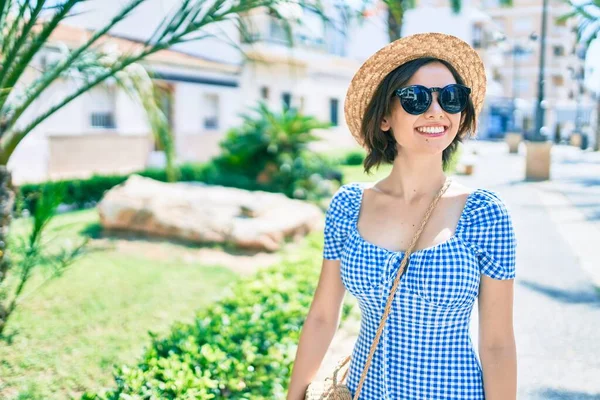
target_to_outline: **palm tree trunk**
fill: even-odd
[[[15,199],[14,189],[12,185],[12,177],[10,172],[5,165],[0,165],[0,289],[5,280],[10,264],[10,260],[6,254],[7,240]],[[3,303],[0,303],[0,334],[2,333],[8,316],[8,311]]]

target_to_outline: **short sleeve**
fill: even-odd
[[[474,248],[478,258],[481,273],[494,279],[503,280],[515,278],[516,250],[516,239],[511,215],[509,209],[497,194],[491,191],[480,189],[477,193],[476,199],[472,203],[473,205],[469,211],[469,222],[465,232],[468,240]]]
[[[323,258],[330,260],[337,260],[341,259],[343,247],[353,223],[357,208],[357,203],[360,199],[360,187],[355,184],[347,184],[340,187],[337,192],[333,195],[327,211],[325,219],[324,236]]]

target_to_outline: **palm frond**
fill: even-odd
[[[38,1],[33,8],[28,1],[24,1],[19,8],[17,16],[11,22],[11,27],[6,35],[2,40],[2,54],[6,55],[1,57],[0,78],[0,87],[11,87],[15,82],[9,78],[10,71],[16,71],[19,65],[14,62],[22,56],[21,52],[27,41],[32,39],[32,31],[34,27],[38,22],[38,19],[43,8],[44,1]],[[3,102],[0,99],[0,108]]]
[[[557,21],[563,23],[574,18],[577,20],[577,41],[588,48],[593,40],[600,35],[600,0],[592,0],[585,3],[578,4],[570,0],[565,0],[565,2],[571,6],[571,11],[562,15],[557,18]]]
[[[14,17],[15,23],[11,24],[7,32],[3,32],[3,36],[0,36],[0,42],[3,55],[9,52],[8,46],[13,43],[14,37],[16,33],[22,30],[22,24],[25,20],[25,13],[28,9],[29,3],[24,1],[19,7],[16,18]]]
[[[114,75],[118,85],[131,97],[141,104],[145,112],[155,140],[161,145],[165,152],[167,163],[167,177],[169,182],[175,182],[178,178],[175,163],[175,145],[169,122],[167,117],[159,105],[154,84],[150,73],[140,64],[133,64]]]
[[[0,81],[0,87],[5,88],[13,88],[31,62],[33,58],[47,42],[50,36],[61,22],[64,20],[71,10],[77,3],[86,0],[66,0],[65,2],[58,5],[57,10],[50,20],[41,24],[41,29],[37,32],[33,31],[33,27],[37,25],[37,18],[35,22],[29,21],[26,25],[29,35],[22,34],[18,37],[17,42],[12,48],[3,63],[3,73],[4,75]],[[0,97],[0,110],[3,106],[6,100]],[[43,0],[37,3],[43,5],[46,0]]]

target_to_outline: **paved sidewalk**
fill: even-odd
[[[523,147],[520,154],[509,154],[505,143],[474,142],[468,143],[467,148],[477,150],[477,164],[473,176],[456,176],[456,180],[472,187],[482,187],[497,191],[507,204],[513,216],[517,238],[517,276],[515,284],[515,329],[518,351],[518,366],[519,400],[585,400],[600,399],[600,294],[591,283],[591,274],[584,266],[600,266],[600,243],[600,219],[600,155],[562,146],[553,148],[552,182],[534,183],[524,181],[525,161]],[[351,352],[359,322],[354,318],[337,333],[319,375],[324,376],[339,358]],[[471,330],[474,344],[477,348],[477,305],[475,305]]]
[[[552,181],[535,183],[524,182],[525,162],[524,146],[518,155],[509,155],[505,143],[476,142],[469,144],[479,152],[475,175],[471,177],[460,177],[461,181],[476,187],[485,187],[498,191],[511,210],[517,235],[517,277],[515,285],[515,331],[517,340],[519,369],[519,400],[556,400],[560,399],[579,400],[600,399],[600,297],[591,283],[590,274],[582,267],[582,261],[600,263],[600,253],[592,251],[590,240],[596,226],[586,218],[565,220],[565,216],[576,216],[581,213],[582,198],[588,196],[588,191],[597,188],[578,190],[578,200],[574,205],[564,191],[568,182],[587,182],[594,171],[585,161],[584,157],[577,158],[579,150],[562,146],[553,147]],[[599,207],[600,198],[588,199],[587,204]],[[475,340],[477,334],[475,318],[472,331]],[[578,238],[581,245],[573,247]]]

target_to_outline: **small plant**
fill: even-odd
[[[28,291],[32,294],[51,279],[62,275],[82,253],[87,243],[87,240],[76,245],[68,244],[61,246],[56,250],[57,237],[49,238],[47,232],[48,226],[56,214],[56,210],[64,196],[65,186],[51,186],[37,193],[36,207],[30,219],[31,225],[22,233],[15,233],[10,237],[9,246],[12,263],[6,278],[0,286],[0,335],[3,335],[10,317],[25,297],[24,291],[37,268],[46,267],[47,278],[35,288]],[[24,199],[20,196],[17,200],[17,213],[21,213]]]

